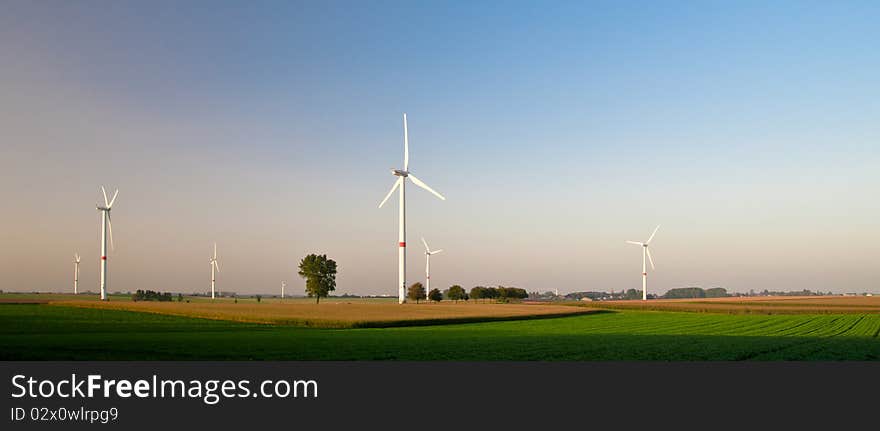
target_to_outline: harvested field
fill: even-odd
[[[703,312],[737,314],[827,314],[850,313],[856,314],[873,313],[880,313],[880,297],[856,296],[805,296],[795,297],[781,296],[777,297],[740,297],[718,298],[680,299],[664,299],[644,301],[603,301],[578,304],[586,307],[597,308],[638,310]]]
[[[554,317],[595,312],[599,310],[557,305],[450,303],[399,304],[384,302],[331,302],[318,304],[300,301],[288,303],[218,303],[146,302],[54,301],[50,305],[143,312],[179,316],[252,323],[310,327],[336,328],[381,327],[439,324]]]

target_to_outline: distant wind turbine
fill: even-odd
[[[426,265],[426,293],[430,292],[430,259],[431,255],[437,254],[443,251],[443,249],[432,251],[429,247],[427,243],[423,237],[421,239],[425,247]]]
[[[81,261],[81,259],[77,252],[76,254],[75,252],[73,264],[74,263],[75,264],[74,281],[74,294],[76,295],[78,292],[78,283],[79,265]]]
[[[284,299],[284,295],[285,291],[286,283],[287,282],[283,281],[281,283],[281,299]]]
[[[215,299],[215,269],[218,274],[220,271],[220,267],[219,262],[217,258],[217,246],[215,241],[214,246],[214,250],[213,257],[210,258],[211,270],[211,296],[212,300]]]
[[[428,186],[411,173],[408,169],[409,158],[407,120],[406,113],[403,114],[404,132],[404,165],[403,169],[392,169],[391,174],[398,177],[391,189],[379,205],[380,209],[397,188],[399,191],[399,239],[398,243],[399,249],[399,280],[398,289],[399,303],[402,304],[406,302],[406,247],[405,222],[405,180],[408,178],[416,185],[430,192],[442,200],[446,198]]]
[[[649,261],[653,271],[655,269],[653,260],[649,249],[649,245],[660,226],[659,224],[653,232],[647,241],[643,242],[629,241],[625,241],[628,243],[643,246],[643,268],[642,272],[643,282],[643,301],[647,299],[647,264],[646,260]]]
[[[97,205],[97,210],[102,211],[102,226],[101,249],[100,300],[107,300],[107,244],[108,232],[111,249],[115,250],[115,246],[113,242],[112,231],[112,227],[110,213],[112,207],[118,194],[118,188],[114,193],[111,199],[108,201],[105,189],[102,185],[101,189],[105,203],[104,206]]]

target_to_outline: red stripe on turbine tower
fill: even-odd
[[[108,258],[106,256],[102,256],[101,258],[102,260],[106,260]]]
[[[406,242],[399,242],[399,247],[406,247]]]

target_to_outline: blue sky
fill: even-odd
[[[656,240],[657,271],[651,275],[651,290],[695,285],[735,290],[792,289],[880,292],[872,273],[880,243],[878,190],[878,22],[880,6],[873,2],[522,2],[188,2],[89,2],[73,3],[8,2],[0,16],[0,52],[6,60],[0,73],[3,191],[1,264],[4,290],[68,290],[72,252],[84,255],[81,285],[97,285],[98,219],[93,207],[101,184],[121,188],[113,225],[119,248],[111,254],[111,290],[204,291],[208,286],[210,242],[217,240],[224,271],[217,280],[223,290],[270,292],[284,279],[296,290],[295,263],[307,252],[326,252],[340,262],[339,293],[396,293],[396,210],[375,208],[393,181],[387,170],[402,164],[402,112],[409,115],[412,171],[449,198],[443,203],[413,187],[408,194],[409,281],[422,280],[424,261],[417,239],[422,236],[447,252],[432,261],[432,280],[441,285],[505,284],[536,290],[617,290],[640,286],[640,250],[623,242],[647,236],[655,224],[663,224]]]

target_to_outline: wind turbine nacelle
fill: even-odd
[[[403,177],[407,177],[408,175],[408,171],[396,169],[392,169],[391,172],[393,175]]]

